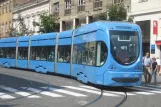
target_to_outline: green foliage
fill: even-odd
[[[127,14],[127,12],[125,8],[124,4],[116,4],[118,5],[113,5],[109,6],[109,7],[108,11],[109,9],[108,13],[109,19],[111,21],[121,21],[126,20]]]
[[[40,32],[43,33],[55,32],[59,31],[59,24],[56,22],[58,22],[58,18],[56,18],[53,14],[49,14],[49,15],[45,13],[44,13],[40,15],[40,20],[41,20],[40,24],[35,24],[40,26]]]
[[[129,16],[128,18],[128,22],[133,22],[134,17],[133,16]]]
[[[33,34],[33,31],[29,31],[24,22],[24,20],[21,16],[20,14],[19,14],[17,19],[13,19],[18,22],[18,25],[14,28],[10,28],[9,32],[7,33],[11,36],[18,36],[31,35]],[[17,30],[18,26],[20,30],[19,29],[19,33]]]
[[[100,13],[98,16],[100,21],[101,20],[107,20],[107,12],[103,12],[105,13]]]

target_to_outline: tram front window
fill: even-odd
[[[139,55],[139,41],[138,32],[136,31],[120,31],[112,30],[111,32],[110,30],[111,46],[111,52],[115,60],[119,63],[123,65],[127,65],[132,63],[136,61]]]

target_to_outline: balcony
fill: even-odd
[[[57,11],[58,12],[53,12],[54,16],[59,17],[59,12]]]
[[[70,15],[71,13],[71,9],[67,9],[63,10],[65,11],[64,15]]]
[[[102,1],[97,1],[93,3],[93,9],[96,10],[102,9]]]
[[[77,6],[77,12],[85,11],[85,5],[79,5],[81,6]]]

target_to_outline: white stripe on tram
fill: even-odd
[[[76,90],[87,92],[97,94],[101,94],[101,92],[99,91],[91,90],[77,87],[69,86],[61,86],[63,87]],[[118,95],[107,93],[103,93],[104,96],[113,96],[118,97]]]
[[[57,94],[46,91],[38,90],[40,89],[30,88],[25,89],[31,91],[32,91],[36,93],[41,94],[52,97],[64,97],[64,96]],[[26,87],[21,87],[24,89]]]
[[[0,98],[3,99],[13,99],[16,98],[12,96],[4,93],[0,92]]]
[[[0,88],[1,88],[8,91],[22,96],[30,98],[42,98],[40,96],[34,95],[31,94],[26,92],[20,91],[16,89],[9,87],[1,86]]]
[[[77,93],[73,92],[62,89],[54,88],[49,88],[49,90],[55,92],[53,91],[66,94],[78,97],[85,97],[87,96],[79,93]],[[49,87],[42,87],[40,88],[46,89]]]

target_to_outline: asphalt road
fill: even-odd
[[[42,74],[24,70],[11,69],[7,68],[0,68],[0,107],[82,107],[86,104],[89,103],[99,97],[101,93],[100,89],[96,87],[86,85],[79,82],[73,79],[57,75],[46,74]],[[144,85],[139,87],[117,88],[110,88],[108,87],[104,88],[104,92],[101,98],[97,101],[86,107],[114,107],[118,104],[124,99],[125,95],[123,91],[127,91],[127,98],[124,103],[120,106],[118,107],[161,107],[161,86],[151,85]]]

